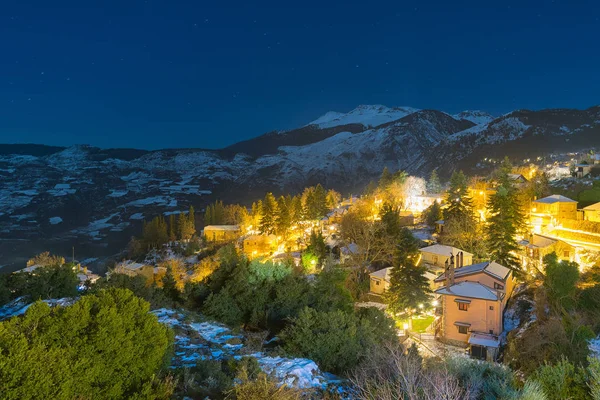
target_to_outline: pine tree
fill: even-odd
[[[212,205],[208,205],[206,208],[204,216],[204,226],[213,225],[213,207]]]
[[[450,180],[450,186],[447,192],[446,201],[447,207],[444,211],[444,219],[449,220],[454,218],[462,220],[469,218],[473,218],[473,210],[472,199],[469,197],[468,192],[467,178],[462,171],[458,172],[454,172]]]
[[[304,213],[302,204],[302,200],[301,196],[295,196],[292,199],[290,215],[291,213],[291,220],[292,224],[296,224],[303,220],[304,216]]]
[[[169,242],[173,242],[178,239],[177,238],[177,231],[174,213],[169,216]]]
[[[326,215],[328,210],[327,201],[327,192],[320,183],[315,187],[314,194],[315,218],[320,220],[322,218]]]
[[[285,197],[281,196],[277,202],[277,211],[275,223],[276,229],[277,234],[285,238],[287,238],[291,224],[291,219],[289,203]]]
[[[144,222],[142,236],[142,240],[144,244],[147,249],[153,248],[157,248],[163,245],[168,242],[169,238],[166,222],[162,216],[158,216],[153,219],[148,223]]]
[[[442,219],[442,213],[440,205],[437,201],[434,201],[432,205],[426,209],[423,213],[425,222],[428,226],[433,227],[437,221]]]
[[[383,205],[380,212],[382,225],[388,237],[395,238],[399,237],[400,233],[402,229],[400,215],[398,209],[394,207],[390,204],[386,202]]]
[[[406,311],[411,316],[414,309],[418,309],[421,304],[426,305],[429,301],[431,292],[428,279],[425,277],[426,267],[417,265],[419,258],[419,251],[418,242],[406,227],[401,230],[390,278],[390,286],[384,297],[390,311],[394,313],[402,312]]]
[[[330,211],[336,208],[341,200],[341,194],[336,191],[332,189],[330,189],[327,193],[327,207]]]
[[[262,203],[261,212],[261,218],[259,228],[262,234],[271,234],[275,233],[276,225],[275,227],[277,208],[277,202],[275,198],[271,192],[268,192],[265,197]]]
[[[440,181],[436,169],[434,169],[431,173],[429,180],[427,183],[427,192],[431,194],[436,194],[441,193],[442,189]]]
[[[195,211],[193,206],[190,206],[188,215],[189,227],[189,228],[192,233],[192,237],[194,233],[195,235],[196,230],[195,225]]]
[[[379,188],[381,189],[385,189],[392,183],[394,179],[393,175],[386,166],[383,170],[379,180]]]
[[[490,197],[487,207],[490,215],[487,221],[487,243],[491,259],[502,265],[515,271],[520,273],[520,262],[515,254],[518,249],[518,245],[516,237],[525,221],[515,192],[502,186],[497,188],[496,193]]]

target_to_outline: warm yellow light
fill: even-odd
[[[434,307],[438,306],[439,302],[437,300],[433,300],[432,303],[432,304]]]
[[[422,303],[417,306],[421,309],[423,309],[424,305]]]
[[[406,330],[407,330],[409,326],[408,323],[403,323],[403,329]]]
[[[481,192],[480,190],[479,195],[483,195],[484,194],[482,190]]]

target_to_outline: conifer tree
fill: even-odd
[[[144,222],[142,235],[142,239],[146,248],[148,249],[153,248],[157,248],[168,242],[169,236],[168,234],[166,222],[162,216],[157,216],[148,223]]]
[[[450,180],[450,186],[447,192],[446,201],[447,207],[444,211],[444,219],[449,220],[455,218],[460,220],[464,220],[469,218],[473,218],[473,210],[472,199],[469,197],[468,192],[467,178],[462,171],[458,172],[454,172]]]
[[[427,188],[427,192],[431,194],[436,194],[441,193],[442,189],[442,187],[436,169],[434,169],[431,173],[429,180],[426,187]]]
[[[433,227],[437,221],[442,219],[442,213],[440,204],[436,201],[434,201],[432,205],[426,209],[423,213],[425,222],[428,226]]]
[[[308,220],[313,220],[317,218],[317,209],[315,199],[315,192],[314,194],[315,188],[313,187],[309,187],[304,190],[302,195],[303,213],[304,218]]]
[[[381,221],[384,229],[387,236],[394,239],[399,237],[401,229],[401,221],[399,211],[397,208],[386,202],[383,205],[380,212],[381,217]]]
[[[277,234],[285,238],[287,238],[288,233],[291,225],[291,219],[289,203],[285,197],[281,196],[277,201],[277,211],[275,223],[276,229]]]
[[[291,220],[292,224],[296,224],[303,220],[304,217],[303,212],[302,200],[301,196],[297,195],[292,198],[291,209]]]
[[[521,208],[518,193],[509,175],[512,169],[509,160],[505,159],[496,173],[496,181],[501,185],[496,188],[496,193],[491,196],[487,205],[488,212],[490,216],[487,221],[487,241],[490,257],[495,261],[502,265],[515,271],[520,273],[520,262],[515,254],[518,249],[517,234],[521,233],[524,226],[525,218]]]
[[[213,225],[213,207],[212,205],[208,205],[206,208],[204,216],[204,226],[211,225]]]
[[[271,234],[275,233],[276,227],[275,223],[276,221],[277,206],[277,202],[275,198],[271,192],[268,192],[262,202],[261,213],[261,218],[259,228],[262,234]]]
[[[192,237],[194,233],[195,235],[196,230],[195,225],[195,211],[193,206],[190,206],[188,216],[189,225],[189,229],[192,233]]]
[[[327,207],[330,211],[331,210],[335,209],[341,200],[341,194],[336,191],[332,189],[330,189],[327,193]]]
[[[327,192],[320,183],[315,188],[314,193],[315,219],[320,219],[324,217],[327,213],[328,209],[327,202]]]
[[[393,181],[394,180],[393,175],[386,166],[383,170],[379,180],[379,188],[382,189],[386,189]]]
[[[419,258],[419,251],[418,242],[406,227],[401,230],[390,278],[390,286],[384,297],[390,311],[394,313],[406,311],[411,318],[413,310],[419,308],[420,304],[426,305],[429,301],[431,292],[428,279],[425,277],[426,267],[417,265]]]
[[[177,238],[177,231],[174,213],[169,216],[169,242],[173,242],[178,239]]]

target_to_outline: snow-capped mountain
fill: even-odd
[[[494,118],[492,115],[486,112],[477,110],[466,110],[452,116],[456,119],[462,119],[470,121],[477,125],[486,124],[492,121]]]
[[[333,112],[329,112],[308,124],[309,125],[315,125],[320,128],[332,128],[330,127],[352,124],[360,124],[366,127],[371,128],[400,119],[419,110],[411,107],[397,107],[391,108],[381,105],[361,105],[347,113]]]
[[[192,149],[149,151],[129,149],[102,149],[86,146],[64,148],[34,145],[0,145],[0,253],[6,262],[22,266],[28,257],[44,249],[69,254],[74,245],[78,258],[107,256],[121,250],[132,234],[138,234],[143,220],[161,214],[166,216],[186,210],[192,204],[199,210],[217,198],[229,202],[248,203],[263,196],[267,190],[277,193],[301,191],[306,185],[320,183],[347,193],[360,191],[369,181],[378,177],[384,167],[406,170],[410,173],[425,176],[434,168],[447,177],[455,168],[480,173],[472,170],[484,157],[533,156],[600,146],[600,106],[584,110],[559,109],[535,111],[519,110],[494,119],[481,112],[465,112],[452,116],[441,111],[377,106],[361,106],[348,113],[328,113],[304,127],[284,132],[272,132],[217,151]]]

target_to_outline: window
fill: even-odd
[[[503,290],[504,288],[504,286],[499,284],[495,282],[494,285],[494,289],[496,289]]]
[[[380,285],[380,281],[379,280],[375,280],[375,283],[378,287]]]
[[[492,335],[494,334],[493,330],[489,330],[489,334],[493,334]]]
[[[434,265],[438,264],[438,256],[436,255],[433,256],[433,261]]]
[[[494,306],[489,306],[489,310],[494,310]]]
[[[460,311],[468,311],[468,308],[469,304],[467,303],[458,302],[458,307]]]
[[[458,326],[458,332],[461,334],[467,334],[468,332],[468,327],[466,326]]]
[[[563,258],[569,258],[570,256],[570,252],[567,250],[566,249],[563,253]]]

